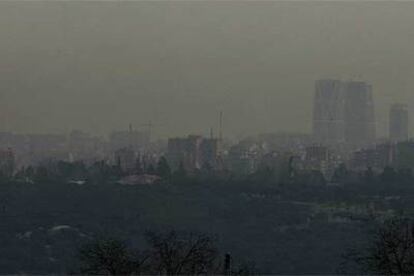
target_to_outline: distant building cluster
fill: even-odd
[[[167,157],[172,169],[177,169],[181,166],[188,171],[198,170],[203,168],[210,169],[217,169],[219,162],[219,139],[211,137],[212,138],[206,138],[196,135],[192,135],[182,138],[172,138],[168,140],[168,146]]]
[[[388,166],[401,167],[405,163],[403,156],[414,156],[414,151],[408,146],[414,143],[409,141],[409,117],[408,106],[404,104],[392,104],[389,113],[389,137],[380,141],[376,136],[376,125],[373,90],[372,86],[362,81],[345,81],[330,79],[316,80],[315,87],[313,126],[313,140],[315,144],[325,147],[347,166],[353,169],[362,169],[370,168],[380,170]],[[404,147],[404,152],[400,149]]]
[[[122,184],[155,182],[157,169],[167,175],[171,172],[182,170],[189,174],[195,174],[199,172],[207,172],[229,174],[240,176],[253,174],[258,171],[272,170],[282,172],[280,177],[289,178],[301,171],[318,172],[327,178],[331,178],[336,169],[342,166],[354,170],[381,170],[389,165],[398,168],[410,167],[414,169],[414,141],[410,141],[409,128],[409,110],[407,105],[393,103],[390,108],[389,117],[389,137],[385,139],[377,139],[373,89],[371,85],[363,81],[345,81],[333,79],[323,79],[315,81],[313,122],[312,133],[284,133],[278,132],[262,134],[235,141],[224,140],[222,136],[222,113],[220,113],[220,137],[214,137],[211,130],[210,138],[198,135],[170,138],[166,141],[156,142],[151,140],[150,131],[142,131],[134,130],[131,125],[127,130],[114,131],[105,138],[91,135],[81,131],[73,131],[67,135],[55,134],[17,134],[5,132],[0,133],[0,173],[4,176],[13,175],[18,168],[36,165],[44,165],[57,160],[90,164],[97,162],[103,162],[121,170],[123,177]],[[161,168],[156,168],[161,160]]]
[[[151,154],[157,154],[151,145],[146,133],[132,130],[126,131],[116,131],[110,134],[108,140],[102,137],[94,136],[82,131],[73,131],[67,135],[59,134],[18,134],[7,132],[0,133],[0,165],[9,162],[4,160],[10,160],[12,155],[15,167],[24,167],[36,165],[44,165],[57,160],[72,162],[82,161],[87,164],[91,164],[98,161],[104,160],[109,163],[114,164],[120,162],[123,167],[129,168],[135,165],[135,157],[139,157],[148,161]]]

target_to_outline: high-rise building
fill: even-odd
[[[401,104],[393,104],[390,110],[389,117],[389,136],[391,141],[395,142],[399,142],[403,141],[408,140],[409,135],[408,132],[408,121],[409,123],[408,109],[407,105]]]
[[[168,151],[167,158],[169,162],[172,169],[174,170],[178,168],[182,164],[187,171],[193,171],[205,167],[212,168],[216,168],[217,164],[218,152],[218,148],[219,140],[215,138],[203,138],[202,136],[194,135],[189,135],[188,137],[182,138],[172,138],[168,140]]]
[[[344,142],[349,145],[358,147],[371,144],[375,141],[375,118],[373,98],[371,85],[361,81],[350,81],[344,82],[337,80],[326,79],[316,81],[315,90],[313,124],[313,133],[315,141],[321,144],[328,145],[336,145]]]
[[[204,138],[200,148],[201,152],[201,166],[205,168],[214,169],[212,168],[217,168],[218,164],[219,148],[219,139],[215,138]]]
[[[315,86],[314,111],[313,118],[313,135],[316,142],[329,145],[344,142],[344,94],[342,81],[337,80],[325,79],[316,81]]]
[[[345,139],[348,144],[354,146],[362,146],[371,144],[375,142],[376,130],[374,107],[372,92],[372,86],[362,81],[349,81],[344,84],[345,94],[345,107],[344,111],[345,125]]]

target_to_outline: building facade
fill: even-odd
[[[345,140],[349,145],[359,147],[369,145],[375,142],[376,136],[376,128],[374,106],[372,91],[372,86],[362,81],[350,81],[345,83],[344,82],[345,96],[345,107],[344,111],[345,125]]]
[[[353,147],[359,147],[369,145],[375,142],[376,128],[372,86],[362,81],[345,81],[326,79],[316,81],[315,86],[314,111],[313,118],[313,134],[315,142],[325,145],[336,145],[344,143]]]
[[[175,170],[182,164],[187,171],[192,171],[206,167],[211,168],[216,168],[217,166],[219,146],[219,140],[214,138],[203,138],[202,136],[194,135],[189,135],[188,137],[180,138],[170,138],[168,141],[168,148],[167,159],[172,169]]]
[[[320,80],[316,81],[315,86],[314,108],[313,119],[313,133],[315,141],[318,143],[330,145],[344,142],[344,100],[344,87],[342,81],[327,79],[325,80]]]
[[[408,109],[407,105],[401,104],[393,104],[390,110],[389,117],[389,137],[391,141],[395,142],[399,142],[408,140],[409,136],[408,129],[409,120]]]

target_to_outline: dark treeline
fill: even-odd
[[[224,254],[220,254],[216,246],[214,238],[204,234],[179,232],[173,231],[153,232],[149,232],[145,233],[146,246],[139,248],[134,248],[122,240],[111,238],[98,238],[82,246],[79,251],[79,272],[83,274],[94,275],[186,275],[204,275],[209,274],[232,275],[252,275],[256,273],[254,264],[244,263],[237,262],[229,253]]]
[[[99,162],[89,166],[82,163],[52,162],[46,166],[23,168],[12,176],[2,175],[0,186],[0,274],[28,273],[35,274],[58,273],[80,273],[82,247],[102,237],[108,237],[125,242],[128,248],[137,248],[143,252],[151,248],[146,237],[147,232],[160,233],[167,229],[203,234],[214,239],[220,261],[226,252],[241,263],[254,264],[257,273],[290,274],[330,274],[338,272],[343,261],[343,255],[349,246],[363,242],[378,220],[402,210],[409,214],[414,207],[414,180],[410,170],[397,170],[387,167],[381,172],[374,172],[369,168],[361,172],[350,171],[344,166],[339,167],[330,179],[325,179],[319,171],[302,172],[278,171],[263,167],[250,175],[241,177],[208,169],[190,173],[181,168],[172,172],[164,158],[157,165],[140,172],[160,176],[159,182],[146,185],[122,185],[117,182],[128,174],[118,167]]]

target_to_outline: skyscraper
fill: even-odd
[[[376,130],[375,116],[372,92],[372,86],[362,81],[349,81],[344,84],[345,96],[345,107],[344,111],[345,125],[345,139],[348,144],[352,146],[361,146],[368,145],[375,142]]]
[[[313,123],[313,134],[316,142],[327,145],[336,145],[340,143],[345,143],[353,147],[358,147],[367,145],[375,142],[375,133],[376,129],[374,107],[372,91],[372,86],[362,81],[349,81],[345,82],[338,80],[327,79],[316,81],[315,88]]]
[[[407,105],[401,104],[393,104],[390,110],[389,117],[389,136],[391,141],[398,142],[408,140],[409,135],[408,134],[408,121],[409,123],[408,109]]]
[[[313,115],[313,134],[316,142],[329,145],[344,142],[344,94],[342,81],[337,80],[326,79],[322,80],[317,80],[315,84],[314,112]]]

